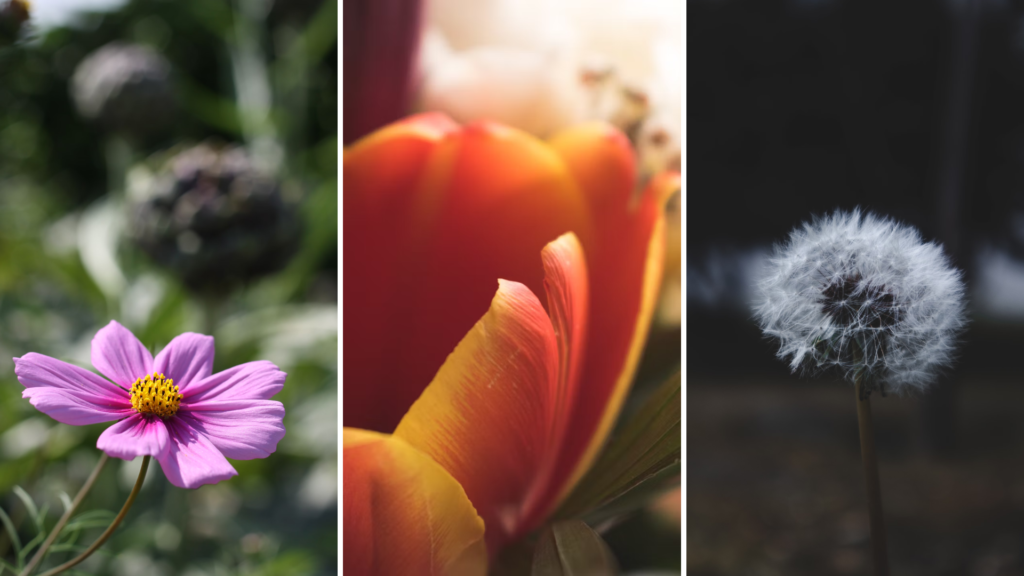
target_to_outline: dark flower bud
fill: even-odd
[[[240,285],[283,268],[298,249],[300,237],[300,223],[295,204],[285,199],[280,182],[272,175],[259,170],[241,147],[231,146],[219,148],[205,143],[182,151],[171,157],[141,189],[131,190],[137,199],[133,206],[129,224],[129,233],[135,243],[159,264],[174,273],[191,291],[205,295],[224,295]]]

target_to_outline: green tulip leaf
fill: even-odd
[[[534,552],[531,575],[539,576],[612,576],[618,573],[617,564],[608,546],[598,534],[582,521],[576,519],[554,523],[542,532]]]
[[[677,373],[656,388],[635,414],[618,430],[595,463],[556,513],[557,518],[575,518],[607,505],[645,483],[650,487],[655,484],[660,488],[666,475],[672,476],[672,468],[678,469],[681,452],[681,374]],[[643,506],[651,497],[638,498],[634,509]],[[645,496],[654,496],[658,490],[647,490]]]

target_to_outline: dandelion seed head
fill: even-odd
[[[776,247],[759,283],[759,297],[753,313],[765,335],[779,342],[778,357],[788,360],[792,370],[813,373],[836,370],[851,382],[860,375],[870,387],[881,385],[898,394],[927,389],[942,368],[950,364],[958,335],[965,324],[964,288],[960,272],[951,266],[938,244],[923,242],[916,229],[858,210],[847,212],[838,211],[795,228],[786,242]]]

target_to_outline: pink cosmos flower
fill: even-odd
[[[249,362],[212,375],[214,338],[189,332],[175,337],[155,358],[131,332],[114,320],[96,334],[91,347],[91,363],[113,383],[87,370],[35,352],[14,359],[17,378],[27,388],[22,394],[39,410],[65,425],[84,425],[119,420],[99,437],[97,447],[111,456],[127,460],[148,454],[156,458],[169,481],[180,488],[194,488],[228,479],[238,474],[225,457],[242,460],[268,457],[285,434],[283,404],[269,399],[282,389],[286,374],[269,361]]]

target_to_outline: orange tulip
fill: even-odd
[[[583,125],[558,134],[546,143],[517,130],[485,122],[461,128],[443,116],[426,113],[386,127],[347,149],[344,161],[344,419],[345,567],[360,573],[389,574],[429,568],[439,573],[473,573],[487,564],[472,536],[479,527],[491,557],[503,546],[540,526],[592,462],[621,407],[649,327],[663,264],[663,203],[678,186],[678,174],[655,179],[645,192],[634,195],[635,161],[627,140],[619,131],[602,124]],[[418,559],[394,569],[396,557]],[[547,309],[536,295],[547,293]],[[356,427],[394,434],[375,435]]]

